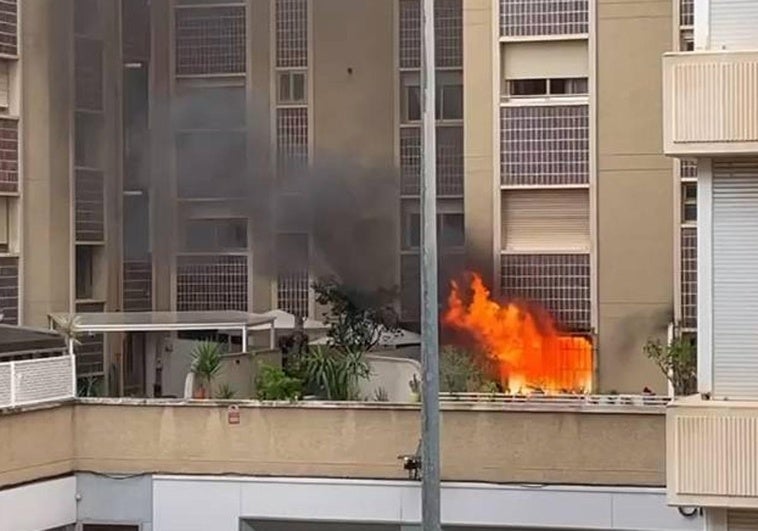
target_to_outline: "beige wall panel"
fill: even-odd
[[[600,391],[638,392],[647,385],[659,393],[666,393],[665,380],[641,350],[647,338],[664,335],[668,323],[673,319],[673,207],[672,162],[662,156],[661,55],[672,48],[672,12],[670,0],[660,0],[642,3],[631,0],[598,0],[597,59],[598,208],[599,376]]]
[[[494,138],[499,112],[495,105],[495,91],[497,72],[495,66],[497,48],[493,36],[494,14],[491,0],[463,0],[464,46],[464,172],[464,205],[466,238],[467,266],[482,273],[488,284],[493,285],[495,276],[493,250],[496,237],[495,194],[499,187],[499,152],[494,151]]]

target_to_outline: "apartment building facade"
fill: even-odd
[[[6,322],[44,325],[50,312],[239,310],[262,311],[276,306],[300,315],[318,312],[308,283],[316,276],[334,271],[366,285],[400,286],[399,309],[406,327],[418,326],[420,215],[420,9],[418,0],[304,0],[174,1],[34,0],[27,3],[6,2],[15,17],[20,51],[5,58],[9,74],[8,135],[21,134],[18,176],[10,171],[6,193],[9,245],[4,261]],[[660,56],[679,39],[679,7],[668,0],[644,2],[439,0],[435,13],[438,96],[437,148],[441,302],[446,300],[449,280],[468,270],[479,272],[496,296],[530,301],[547,310],[562,331],[589,337],[595,350],[595,389],[637,392],[646,386],[665,392],[664,380],[640,350],[647,338],[664,335],[667,325],[693,309],[690,278],[679,285],[692,260],[692,230],[682,228],[670,209],[681,184],[661,177],[678,171],[660,152]],[[80,375],[102,375],[131,350],[115,339],[104,349],[103,337],[87,336],[78,348]],[[361,256],[371,268],[343,268]]]
[[[758,182],[758,141],[755,105],[758,38],[758,7],[752,2],[713,0],[694,0],[694,40],[692,51],[666,54],[663,59],[664,87],[664,150],[696,178],[696,193],[684,194],[684,209],[688,209],[687,198],[696,199],[696,228],[689,229],[696,250],[697,312],[698,366],[698,395],[676,400],[667,412],[668,500],[675,505],[704,507],[707,529],[754,529],[758,526],[755,435],[757,389],[756,384],[754,306],[756,257],[755,228]]]

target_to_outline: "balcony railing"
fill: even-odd
[[[755,448],[756,433],[758,433],[758,403],[731,401],[703,400],[698,397],[690,397],[673,402],[667,411],[667,485],[669,502],[675,505],[740,508],[758,508],[758,454]]]
[[[66,355],[47,358],[0,363],[0,408],[32,405],[49,401],[56,401],[74,398],[76,392],[73,357]]]
[[[754,97],[758,90],[758,51],[752,52],[717,52],[666,54],[663,63],[664,93],[663,98],[664,122],[664,149],[666,154],[673,156],[758,153],[758,100]]]

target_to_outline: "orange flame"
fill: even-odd
[[[549,393],[590,392],[592,384],[593,362],[591,343],[587,338],[561,335],[557,332],[552,317],[539,318],[530,311],[513,303],[502,305],[491,299],[490,294],[479,275],[474,274],[470,286],[472,297],[468,304],[464,303],[458,284],[454,281],[448,300],[448,308],[443,318],[445,324],[452,328],[468,333],[489,358],[497,363],[503,385],[512,392],[527,392],[530,388]]]

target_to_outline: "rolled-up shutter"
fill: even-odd
[[[717,397],[742,398],[758,398],[758,160],[735,162],[714,162],[713,171],[713,391]]]
[[[717,50],[723,49],[730,50],[750,50],[758,48],[758,33],[756,29],[758,25],[758,3],[754,0],[710,0],[710,49]]]
[[[504,193],[502,218],[503,222],[502,241],[503,250],[511,252],[564,251],[588,252],[590,248],[589,213],[589,195],[586,189],[562,189],[558,190],[509,190]]]
[[[751,511],[729,510],[727,514],[727,531],[758,531],[758,511]]]

